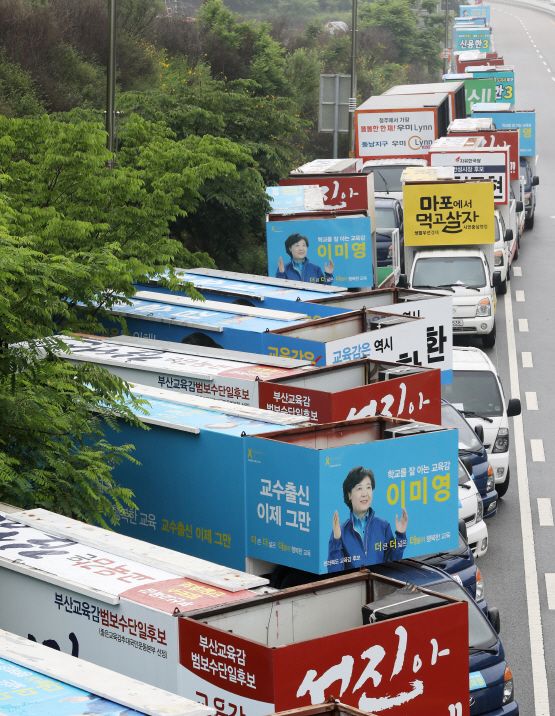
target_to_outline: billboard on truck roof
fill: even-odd
[[[405,245],[416,246],[482,244],[495,244],[494,207],[494,187],[492,182],[438,183],[426,183],[404,184],[404,201]]]

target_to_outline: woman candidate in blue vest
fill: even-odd
[[[394,536],[389,522],[377,516],[371,506],[375,484],[375,477],[371,470],[359,466],[351,469],[343,483],[343,491],[344,501],[350,510],[349,518],[340,524],[337,510],[333,517],[333,529],[329,542],[327,572],[335,572],[388,561],[402,559],[404,550],[407,544],[406,533],[408,522],[408,515],[405,508],[403,508],[400,520],[396,514],[396,531]]]
[[[334,263],[331,257],[329,263],[325,263],[325,276],[322,272],[319,266],[308,261],[307,254],[309,243],[308,238],[298,233],[293,233],[285,240],[285,249],[291,258],[291,261],[285,265],[280,255],[278,262],[278,269],[276,273],[276,278],[287,278],[285,279],[317,283],[332,284],[334,280],[333,273]]]

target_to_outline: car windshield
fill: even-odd
[[[499,223],[496,219],[494,222],[495,230],[495,243],[497,243],[501,240],[500,237]]]
[[[441,421],[443,426],[458,429],[459,449],[461,451],[477,452],[482,450],[482,445],[477,436],[468,423],[458,411],[451,404],[445,403],[441,407]]]
[[[483,615],[474,601],[463,588],[453,580],[447,580],[425,586],[427,589],[468,602],[469,640],[469,647],[486,649],[495,647],[498,642],[498,638],[487,620]]]
[[[402,192],[401,176],[406,166],[402,165],[378,166],[369,165],[364,167],[363,171],[367,173],[374,172],[374,192]]]
[[[462,406],[462,410],[480,415],[499,416],[503,415],[503,402],[497,379],[492,371],[474,371],[454,370],[453,375],[453,384],[442,386],[442,396],[451,403]]]
[[[472,288],[480,288],[486,286],[486,277],[482,260],[478,257],[459,256],[461,257],[445,257],[421,258],[416,260],[412,284],[412,288],[427,287],[431,286],[438,287],[460,283]]]
[[[458,482],[459,486],[467,484],[471,479],[468,473],[460,461],[459,460],[458,471]]]
[[[395,213],[393,208],[376,208],[375,211],[376,219],[376,223],[375,225],[377,229],[396,229]]]

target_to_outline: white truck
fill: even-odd
[[[404,170],[409,167],[414,167],[419,166],[424,167],[428,165],[427,159],[407,158],[398,159],[394,158],[386,159],[373,159],[365,161],[362,170],[363,173],[374,173],[374,192],[376,198],[389,198],[398,199],[402,204],[403,198],[403,190],[401,178]]]
[[[453,298],[453,333],[461,335],[481,336],[483,347],[493,347],[496,339],[495,309],[496,305],[495,288],[501,284],[501,274],[495,267],[495,221],[492,182],[455,182],[452,167],[430,167],[404,171],[405,273],[400,276],[399,286],[450,293]],[[450,171],[451,180],[445,180]]]

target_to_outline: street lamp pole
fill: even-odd
[[[444,59],[444,73],[446,74],[449,69],[448,53],[449,35],[449,0],[445,0],[445,36]]]
[[[351,55],[351,89],[349,107],[349,154],[354,157],[355,151],[354,112],[356,108],[357,100],[357,77],[356,70],[357,48],[357,0],[353,0],[352,9],[352,32]]]
[[[116,150],[115,141],[115,97],[116,75],[116,0],[108,0],[108,30],[107,75],[106,104],[106,130],[108,134],[107,141],[107,148],[113,155]],[[109,164],[111,169],[114,160],[110,160]]]

